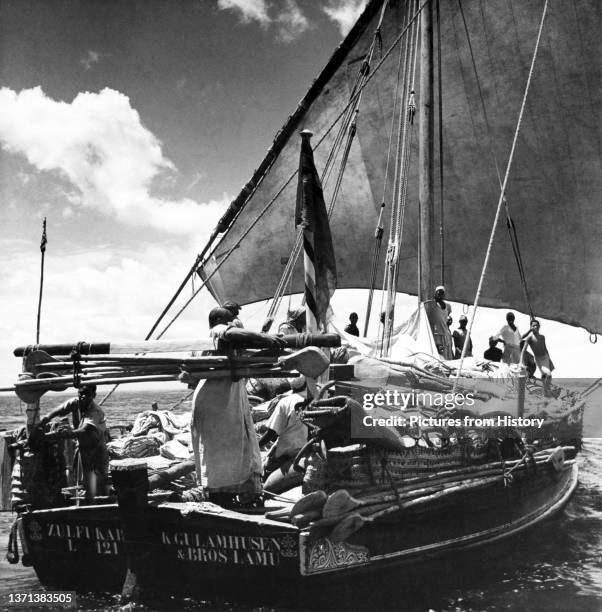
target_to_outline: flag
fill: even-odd
[[[43,223],[43,230],[41,239],[40,248],[41,252],[44,253],[46,249],[47,242],[46,225],[46,218],[44,218]]]
[[[303,130],[302,135],[295,217],[295,225],[303,230],[306,314],[308,331],[326,330],[327,314],[331,297],[336,287],[336,265],[329,223],[320,179],[316,170],[310,140],[311,132]]]

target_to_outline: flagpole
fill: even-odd
[[[42,235],[40,244],[41,258],[40,287],[37,314],[36,337],[36,344],[40,344],[40,330],[41,310],[43,290],[45,255],[47,241],[46,226],[47,221],[45,216],[43,220]],[[27,404],[26,411],[26,429],[29,436],[33,432],[39,420],[40,402],[38,400]]]
[[[45,253],[47,241],[46,228],[46,218],[44,216],[42,236],[40,245],[41,255],[41,263],[40,282],[39,297],[37,315],[36,340],[36,344],[39,344],[40,340],[40,326],[41,312],[43,289],[44,275]]]

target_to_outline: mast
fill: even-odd
[[[434,249],[435,245],[434,226],[434,116],[433,111],[434,105],[433,82],[433,34],[432,1],[428,0],[421,11],[420,32],[420,76],[419,121],[418,187],[419,209],[418,295],[421,302],[431,298],[434,287]]]
[[[40,246],[41,256],[41,266],[40,279],[39,296],[37,314],[36,337],[36,344],[39,344],[40,338],[40,324],[44,277],[44,272],[45,252],[47,243],[46,224],[46,217],[44,217],[43,224],[43,228]]]

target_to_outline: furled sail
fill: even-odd
[[[602,333],[602,183],[601,122],[602,4],[597,0],[572,0],[550,3],[506,195],[516,225],[534,314]],[[494,154],[503,174],[513,138],[544,1],[465,0],[441,4],[443,131],[445,282],[448,298],[465,303],[473,302],[500,191]],[[358,69],[367,54],[379,22],[382,1],[373,0],[275,140],[274,146],[250,185],[254,189],[236,220],[212,253],[219,270],[214,280],[226,288],[227,297],[243,304],[272,297],[296,240],[294,220],[296,177],[271,202],[297,169],[301,129],[311,129],[317,169],[322,170],[335,138],[336,129],[327,131],[347,105]],[[371,76],[362,94],[354,140],[331,221],[340,288],[368,288],[374,239],[383,191],[398,69],[398,53],[394,49]],[[502,220],[499,225],[480,301],[481,305],[528,310],[512,248]],[[407,195],[398,290],[415,295],[417,286],[417,144],[413,136]],[[399,36],[406,15],[418,3],[395,0],[387,2],[372,70]],[[286,291],[302,292],[303,276],[299,261]],[[384,233],[386,246],[391,186],[386,193]],[[480,87],[475,76],[464,21],[469,31]],[[334,184],[324,184],[327,202]],[[481,105],[485,104],[490,128],[489,132]],[[382,260],[376,287],[382,285]]]

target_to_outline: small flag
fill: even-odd
[[[46,225],[46,218],[44,218],[43,223],[43,230],[41,239],[40,248],[41,252],[44,253],[46,249],[47,242]]]
[[[303,228],[306,314],[308,331],[326,330],[327,316],[330,299],[336,287],[336,264],[327,212],[320,179],[316,170],[310,140],[311,132],[305,130],[300,133],[302,137],[295,218],[295,225]]]

